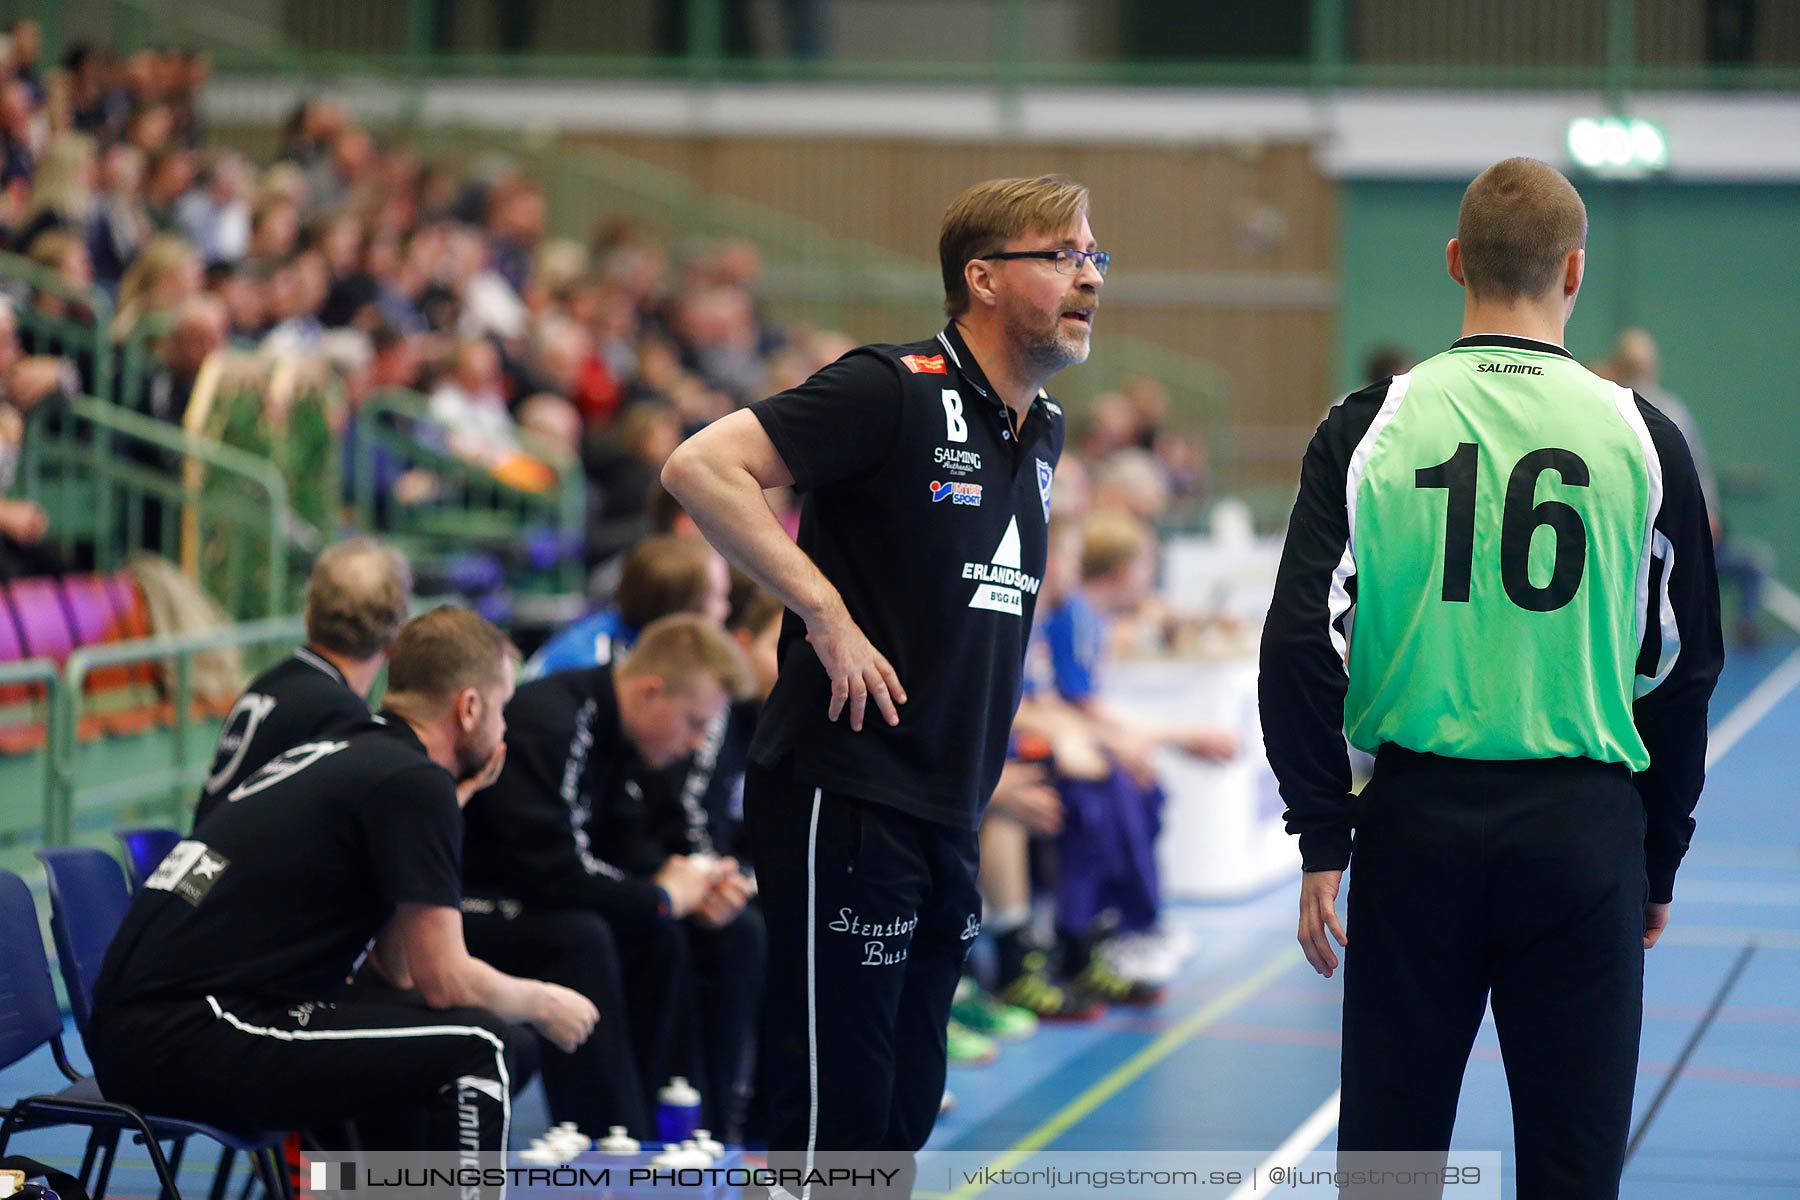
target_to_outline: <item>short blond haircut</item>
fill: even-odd
[[[1151,553],[1155,544],[1153,533],[1146,524],[1134,516],[1118,510],[1102,510],[1091,515],[1081,525],[1080,573],[1083,583],[1097,581]]]
[[[945,294],[944,311],[952,318],[966,313],[971,301],[963,270],[969,262],[1000,251],[1010,239],[1029,233],[1061,233],[1088,211],[1089,193],[1086,186],[1061,176],[988,180],[970,187],[954,199],[945,212],[940,233],[939,254]]]
[[[1466,286],[1475,298],[1502,301],[1528,300],[1544,296],[1557,284],[1569,252],[1584,246],[1588,219],[1583,201],[1571,182],[1553,167],[1535,159],[1516,157],[1502,161],[1482,172],[1467,188],[1460,204],[1457,232]]]
[[[643,631],[635,645],[619,662],[616,671],[621,678],[658,677],[671,691],[682,692],[702,678],[716,678],[730,695],[741,698],[750,694],[753,684],[750,670],[736,642],[717,624],[695,614],[676,614],[656,620]]]

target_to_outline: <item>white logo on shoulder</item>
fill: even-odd
[[[183,840],[172,849],[145,882],[145,889],[172,892],[196,907],[217,882],[229,865],[229,860],[201,841]]]
[[[261,768],[242,784],[227,795],[227,801],[237,802],[267,789],[300,772],[320,760],[348,747],[348,741],[323,741],[300,745],[277,757]]]
[[[236,774],[260,725],[276,707],[277,699],[266,694],[247,692],[238,699],[224,722],[215,756],[215,769],[204,782],[205,791],[210,795],[215,793]]]
[[[965,443],[968,439],[968,428],[963,412],[963,404],[958,390],[947,388],[942,390],[942,399],[947,421],[947,440],[954,443]]]
[[[1016,518],[1012,518],[990,563],[966,562],[962,572],[963,579],[978,581],[979,585],[967,607],[1022,616],[1023,595],[1028,592],[1035,596],[1040,588],[1040,579],[1023,571],[1020,535]]]

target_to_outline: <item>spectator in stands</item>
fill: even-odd
[[[46,102],[46,90],[39,71],[39,58],[41,50],[41,32],[37,21],[29,19],[21,19],[14,22],[9,32],[10,46],[10,70],[13,77],[27,86],[33,107],[41,107]]]
[[[92,182],[94,151],[93,140],[82,135],[72,134],[58,137],[47,146],[34,175],[30,175],[30,195],[14,240],[15,247],[28,248],[46,231],[68,232],[85,241],[94,212]],[[4,129],[7,93],[22,90],[22,84],[0,84],[0,129]]]
[[[520,451],[516,425],[507,407],[501,379],[499,354],[492,343],[485,338],[469,337],[457,343],[448,374],[431,393],[428,409],[433,420],[445,431],[450,451],[459,457],[492,467],[506,455]]]
[[[694,1044],[692,969],[680,923],[687,917],[716,926],[730,924],[749,897],[749,885],[731,862],[664,854],[651,838],[638,776],[692,754],[731,693],[743,688],[744,663],[733,642],[717,625],[694,615],[676,615],[651,624],[635,647],[615,664],[562,673],[524,684],[507,710],[509,751],[497,784],[472,798],[467,817],[465,933],[473,949],[499,965],[564,981],[607,1011],[599,1036],[578,1056],[546,1056],[543,1073],[553,1120],[574,1120],[583,1130],[622,1124],[639,1136],[653,1136],[654,1089],[673,1072],[705,1078]]]
[[[144,186],[144,204],[156,229],[176,232],[180,231],[178,207],[180,201],[194,185],[197,171],[194,152],[182,146],[169,146],[147,157]]]
[[[33,110],[30,89],[25,83],[15,80],[0,81],[0,190],[15,202],[30,187],[37,164],[38,143],[33,127]]]
[[[1153,454],[1135,446],[1115,451],[1097,463],[1092,473],[1093,505],[1095,509],[1110,509],[1125,512],[1145,522],[1154,522],[1166,512],[1170,499],[1170,489],[1166,475]]]
[[[207,268],[205,276],[207,293],[217,297],[227,308],[231,341],[235,343],[255,343],[265,335],[270,325],[267,303],[267,287],[270,273],[264,264],[247,262],[235,265],[217,264]]]
[[[223,303],[213,296],[199,295],[183,301],[174,312],[173,323],[167,336],[160,341],[158,348],[159,371],[152,375],[144,395],[145,414],[178,426],[182,423],[198,375],[207,358],[227,346],[229,327],[229,316]]]
[[[661,403],[645,402],[630,405],[610,428],[590,429],[584,437],[582,457],[585,476],[598,493],[598,502],[591,510],[586,549],[590,564],[602,564],[641,538],[646,531],[646,508],[652,487],[659,479],[661,468],[682,438],[681,426],[672,410]]]
[[[725,562],[705,541],[666,535],[648,538],[636,545],[627,556],[614,604],[565,628],[541,647],[525,665],[523,676],[527,682],[561,671],[609,663],[631,648],[644,627],[665,616],[681,613],[697,614],[716,625],[722,625],[729,613],[731,577]]]
[[[79,381],[72,364],[57,357],[23,355],[17,335],[17,319],[11,301],[0,296],[0,496],[12,492],[28,415],[41,405],[65,399],[78,389]],[[58,573],[65,564],[44,542],[49,520],[42,506],[29,499],[0,498],[0,580]]]
[[[34,263],[52,273],[70,289],[85,290],[93,285],[91,264],[84,244],[76,233],[61,229],[49,229],[37,235],[30,244],[28,255]],[[92,314],[79,315],[70,311],[60,297],[47,290],[39,289],[32,296],[32,307],[49,318],[66,317],[77,320],[88,319]]]
[[[388,653],[409,613],[412,574],[404,557],[391,547],[371,538],[352,538],[329,545],[315,561],[306,589],[304,612],[306,642],[289,656],[254,679],[235,702],[222,727],[212,763],[196,807],[193,827],[198,831],[213,811],[242,783],[278,755],[339,730],[364,724],[369,714],[366,697],[387,660]]]
[[[120,135],[129,111],[131,97],[113,82],[113,64],[109,51],[90,42],[78,41],[69,45],[62,58],[62,70],[52,84],[52,123],[56,129],[69,129],[110,141]]]
[[[87,244],[96,280],[110,292],[115,292],[128,265],[148,242],[153,232],[151,220],[143,202],[143,157],[136,148],[124,143],[114,143],[100,157],[100,187],[87,233]]]
[[[263,340],[261,348],[267,354],[317,355],[321,350],[326,327],[318,315],[328,293],[329,276],[323,255],[317,250],[304,250],[277,266],[270,280],[271,315],[275,323]]]
[[[202,294],[205,273],[199,256],[188,242],[175,235],[161,234],[153,238],[128,268],[120,282],[117,309],[113,326],[113,338],[121,341],[128,337],[143,319],[172,313],[187,301]]]
[[[284,261],[291,256],[297,246],[300,229],[300,210],[298,202],[291,196],[282,191],[266,189],[257,196],[252,212],[251,229],[247,257],[268,262]]]
[[[176,226],[195,245],[205,263],[237,263],[249,252],[251,218],[250,197],[250,168],[243,156],[232,150],[219,150],[210,156],[201,178],[201,186],[187,192],[175,203],[174,216]]]
[[[139,892],[108,952],[99,976],[88,1048],[107,1096],[151,1110],[241,1130],[306,1128],[357,1120],[365,1147],[500,1154],[510,1114],[509,1022],[528,1022],[558,1049],[571,1053],[584,1043],[599,1017],[591,1001],[559,985],[503,974],[467,950],[460,915],[463,832],[456,784],[498,774],[512,688],[510,650],[504,635],[470,611],[446,607],[411,621],[394,644],[384,718],[330,740],[299,746],[248,780],[199,833],[176,849]],[[342,984],[366,951],[369,967],[355,988]]]
[[[1659,349],[1651,335],[1641,328],[1626,328],[1616,336],[1609,362],[1598,368],[1598,372],[1634,390],[1676,424],[1692,453],[1709,517],[1715,549],[1715,567],[1721,582],[1735,582],[1738,600],[1734,636],[1741,644],[1755,644],[1760,641],[1759,623],[1767,581],[1774,568],[1774,552],[1765,544],[1733,535],[1725,521],[1718,480],[1695,415],[1681,399],[1662,386]]]

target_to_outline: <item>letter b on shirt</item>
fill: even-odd
[[[954,443],[965,443],[968,439],[968,428],[964,417],[961,397],[955,389],[942,389],[942,399],[947,421],[947,440]]]

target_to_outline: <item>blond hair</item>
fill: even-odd
[[[159,311],[157,294],[166,280],[183,270],[199,263],[198,251],[187,241],[175,234],[160,234],[151,239],[125,272],[120,282],[114,329],[115,337],[124,338],[141,318]]]
[[[683,692],[701,678],[715,678],[729,694],[741,698],[750,694],[754,680],[737,643],[718,625],[696,614],[675,614],[651,623],[615,668],[621,678],[658,677],[670,691]]]
[[[1061,176],[988,180],[966,189],[951,202],[944,215],[939,242],[939,257],[945,293],[944,311],[951,317],[961,316],[969,308],[970,298],[964,272],[967,263],[1002,250],[1008,240],[1029,233],[1060,233],[1087,212],[1089,196],[1086,186]]]
[[[1118,510],[1103,510],[1090,515],[1081,525],[1080,573],[1084,584],[1102,579],[1149,554],[1154,546],[1154,537],[1149,527],[1136,517]]]
[[[93,198],[88,176],[95,154],[95,140],[85,134],[63,133],[53,138],[45,148],[32,180],[28,202],[20,223],[27,223],[41,214],[48,212],[67,222],[84,225],[93,212]]]
[[[1568,179],[1551,166],[1532,158],[1516,157],[1499,162],[1478,175],[1465,192],[1459,208],[1457,234],[1467,289],[1475,298],[1508,301],[1535,299],[1545,295],[1557,284],[1569,253],[1585,244],[1587,216],[1583,200]]]

